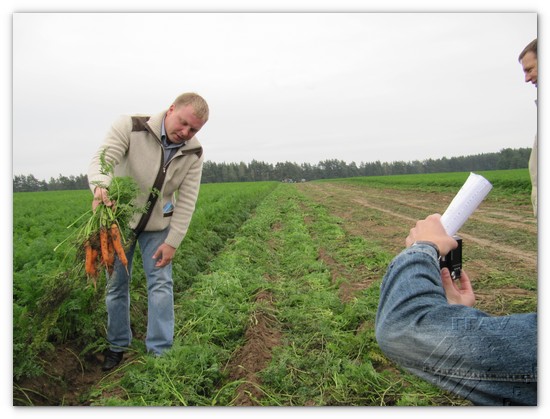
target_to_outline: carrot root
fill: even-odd
[[[124,248],[123,246],[119,229],[116,223],[113,223],[110,230],[112,243],[115,251],[119,259],[128,273],[128,269],[127,267],[128,263]]]

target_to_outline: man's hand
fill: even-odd
[[[406,246],[408,247],[417,241],[428,241],[437,245],[442,256],[447,255],[452,250],[458,247],[457,241],[447,234],[441,222],[441,214],[432,214],[425,219],[417,222],[415,227],[411,229],[409,235],[406,239]]]
[[[175,248],[165,243],[163,243],[157,250],[153,256],[153,259],[157,260],[155,266],[160,268],[165,266],[169,264],[172,260],[175,254],[176,250]]]
[[[458,304],[473,307],[475,303],[475,295],[468,275],[462,270],[460,278],[460,288],[457,284],[458,281],[453,280],[448,269],[444,267],[441,271],[441,275],[442,285],[444,289],[448,304]]]
[[[92,203],[92,210],[95,211],[97,207],[101,204],[103,204],[107,206],[112,206],[114,203],[114,201],[111,201],[108,196],[108,191],[104,188],[96,187],[94,191],[94,197]]]

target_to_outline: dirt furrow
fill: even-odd
[[[235,406],[257,406],[263,394],[260,389],[261,381],[257,374],[267,366],[272,357],[272,349],[280,344],[281,334],[277,320],[273,314],[273,295],[267,291],[262,291],[257,294],[255,301],[259,308],[251,315],[249,326],[245,333],[245,342],[234,355],[228,365],[229,377],[231,381],[242,381],[236,391],[237,395],[234,401]]]

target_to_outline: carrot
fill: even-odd
[[[94,267],[95,262],[93,259],[93,250],[91,244],[89,240],[87,240],[84,246],[85,250],[85,270],[88,275],[92,275],[94,274],[95,266]]]
[[[109,265],[109,253],[108,244],[109,240],[108,233],[107,229],[105,227],[101,227],[100,230],[100,247],[102,259],[102,261],[106,268],[108,269]]]
[[[98,273],[98,268],[97,266],[99,253],[98,249],[92,246],[92,252],[91,250],[92,256],[92,263],[93,261],[92,270],[92,276],[97,277]]]
[[[109,274],[112,274],[114,266],[115,258],[115,252],[112,240],[108,231],[108,252],[107,269]]]
[[[115,251],[119,259],[123,265],[127,268],[128,263],[124,248],[122,244],[120,232],[117,224],[112,222],[111,227],[111,238],[113,245]]]
[[[92,246],[92,261],[93,261],[91,277],[94,286],[94,290],[97,290],[97,286],[98,268],[97,266],[98,262],[99,250],[96,248]]]
[[[85,243],[85,267],[86,273],[93,283],[95,289],[97,289],[97,280],[98,274],[97,267],[98,251],[88,239]]]

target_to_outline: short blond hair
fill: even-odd
[[[520,62],[521,62],[525,55],[529,52],[533,52],[536,58],[537,56],[538,58],[537,49],[537,38],[536,38],[528,44],[520,54],[518,60]]]
[[[175,99],[173,104],[177,107],[190,105],[193,107],[195,116],[205,122],[209,119],[209,108],[207,102],[201,96],[196,93],[188,92],[180,95]]]

